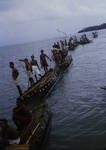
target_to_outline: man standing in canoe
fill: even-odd
[[[32,68],[32,70],[34,74],[36,81],[38,80],[37,74],[38,75],[41,77],[42,77],[40,70],[40,68],[36,59],[34,59],[34,55],[32,55],[31,58],[31,63],[30,61]]]
[[[12,62],[9,63],[11,70],[12,68],[12,77],[15,82],[15,83],[20,95],[22,95],[22,91],[19,84],[19,74],[18,70],[14,67],[14,63]]]
[[[41,66],[44,70],[46,73],[48,70],[48,65],[47,60],[48,58],[51,62],[51,60],[44,52],[44,50],[41,50],[40,59]]]
[[[26,59],[20,59],[19,61],[26,63],[25,64],[25,66],[28,78],[28,85],[29,87],[29,83],[30,81],[30,85],[31,87],[34,83],[34,81],[32,75],[32,67],[28,59],[29,58],[24,58]]]

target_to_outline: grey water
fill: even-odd
[[[50,150],[94,150],[98,149],[101,150],[106,148],[106,91],[101,89],[100,87],[106,85],[106,31],[104,30],[99,32],[99,36],[97,39],[93,39],[92,43],[82,46],[78,46],[76,50],[71,52],[73,58],[73,62],[72,64],[65,73],[62,79],[58,83],[50,95],[46,100],[53,114],[52,121],[52,126],[50,134],[49,141],[47,149]],[[28,44],[9,46],[0,48],[0,71],[1,69],[0,78],[0,117],[5,117],[11,120],[12,109],[15,105],[18,94],[17,90],[11,78],[11,72],[8,65],[9,61],[15,61],[16,67],[20,70],[21,82],[23,90],[27,87],[27,77],[25,76],[25,72],[24,65],[19,62],[20,58],[30,57],[33,53],[39,62],[40,49],[45,49],[45,52],[51,57],[51,49],[53,42],[58,39],[50,40],[35,42]]]

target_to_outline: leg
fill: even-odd
[[[17,85],[17,88],[21,97],[22,94],[22,91],[19,85]]]
[[[46,66],[44,66],[44,68],[45,74],[48,70],[48,67]]]
[[[19,83],[19,79],[18,77],[15,81],[16,86],[18,90],[20,97],[22,94],[22,90],[19,84],[21,83]]]
[[[37,82],[37,75],[35,73],[35,78]]]
[[[30,85],[31,87],[34,83],[33,77],[32,79],[30,76],[29,81],[30,81]]]

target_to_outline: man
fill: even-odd
[[[18,61],[21,61],[25,63],[25,67],[27,72],[28,79],[30,83],[30,87],[31,86],[35,83],[34,82],[32,75],[32,67],[30,63],[26,57],[25,59],[21,59]]]
[[[22,91],[19,84],[19,74],[18,70],[14,67],[14,63],[12,62],[9,63],[11,70],[12,68],[12,77],[15,82],[15,83],[20,95],[22,95]]]
[[[51,62],[51,60],[44,52],[44,50],[41,50],[40,59],[41,67],[44,69],[45,73],[48,71],[48,65],[47,60],[48,58]],[[46,60],[46,58],[47,58],[47,59]]]
[[[30,61],[32,68],[32,70],[34,74],[36,81],[38,80],[37,76],[38,74],[41,78],[42,76],[40,70],[40,68],[37,62],[38,61],[34,59],[34,55],[32,55],[31,58],[31,63]]]

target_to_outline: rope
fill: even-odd
[[[27,144],[28,144],[30,140],[40,125],[40,123],[38,123],[36,127],[33,131],[31,135],[28,139],[26,143]]]

